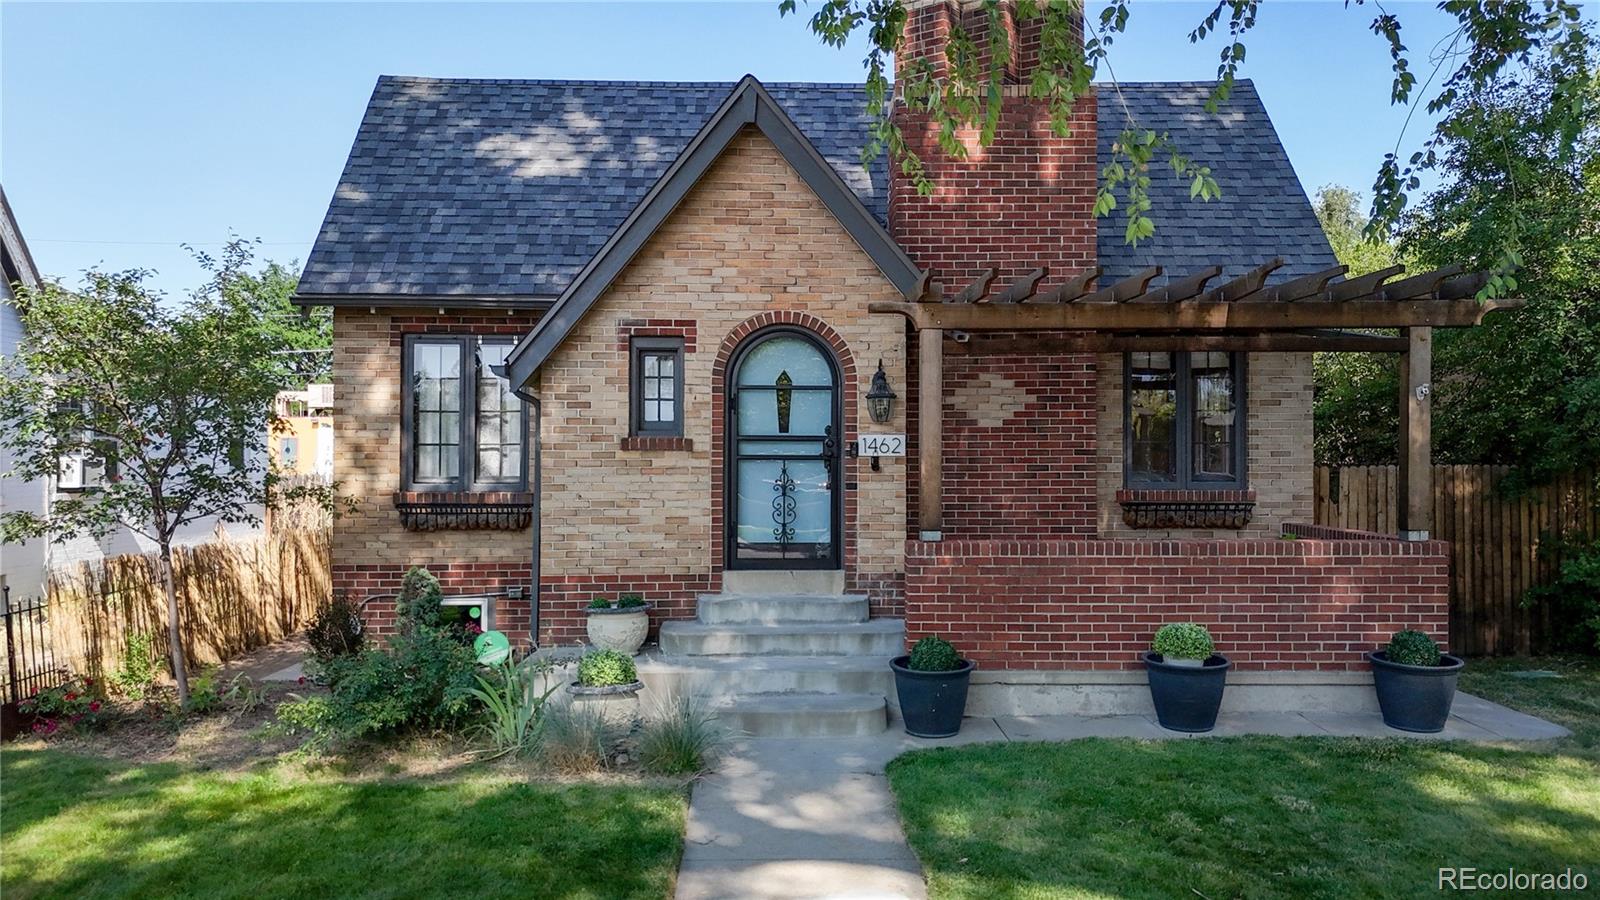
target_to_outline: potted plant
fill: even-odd
[[[1441,652],[1437,644],[1425,633],[1415,630],[1403,630],[1394,634],[1385,648],[1366,654],[1373,668],[1374,682],[1383,720],[1390,727],[1410,732],[1435,733],[1443,730],[1449,715],[1457,685],[1458,676],[1465,664],[1461,658]]]
[[[1190,733],[1209,732],[1214,728],[1231,662],[1215,652],[1213,641],[1206,627],[1193,623],[1168,623],[1155,633],[1151,649],[1143,657],[1147,670],[1149,686],[1160,726],[1171,730]]]
[[[908,654],[891,660],[905,732],[914,736],[929,738],[951,737],[959,732],[974,663],[960,658],[952,644],[935,636],[920,639]]]
[[[587,705],[596,710],[602,718],[620,725],[630,726],[637,719],[639,706],[638,693],[642,689],[632,657],[618,650],[602,649],[588,652],[578,662],[578,680],[568,685],[568,691],[574,703]]]
[[[587,633],[591,644],[600,649],[613,650],[630,655],[637,654],[643,644],[649,629],[649,605],[638,593],[621,594],[615,606],[605,597],[595,597],[587,608]]]

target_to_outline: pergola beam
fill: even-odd
[[[1051,303],[1070,303],[1079,301],[1091,293],[1102,271],[1102,267],[1096,266],[1078,274],[1044,296],[1042,302]]]
[[[1041,266],[1023,275],[1015,280],[994,297],[992,303],[1014,303],[1025,302],[1034,296],[1036,287],[1040,281],[1048,275],[1048,267]]]
[[[967,331],[1195,331],[1278,331],[1314,328],[1465,327],[1479,325],[1486,314],[1499,310],[1520,308],[1525,302],[1519,299],[1471,300],[1424,299],[1403,301],[1370,300],[1281,302],[1188,300],[1171,303],[1132,303],[1086,298],[1082,302],[1057,304],[981,304],[960,303],[926,304],[903,302],[870,302],[868,309],[872,313],[905,315],[918,330],[930,328]],[[1105,295],[1116,290],[1115,285],[1091,296]]]
[[[1403,352],[1408,345],[1405,338],[1343,331],[1312,330],[1308,331],[1243,334],[1132,334],[1089,332],[1053,332],[1013,335],[977,334],[962,340],[946,340],[944,349],[947,354],[962,356],[980,356],[1074,352],[1109,353],[1157,351],[1276,352]]]

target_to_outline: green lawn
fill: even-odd
[[[1160,741],[1086,740],[1063,744],[1014,744],[942,749],[911,753],[890,763],[889,774],[912,847],[923,860],[933,898],[1136,897],[1435,897],[1440,866],[1586,872],[1592,890],[1600,877],[1600,665],[1570,661],[1562,678],[1528,682],[1504,676],[1516,668],[1554,668],[1550,660],[1488,665],[1468,689],[1561,721],[1577,734],[1567,741],[1513,748],[1396,740],[1249,738]]]
[[[302,780],[273,774],[223,775],[166,764],[132,766],[47,751],[7,751],[0,755],[0,890],[8,900],[36,897],[433,897],[665,898],[675,881],[686,802],[681,789],[593,785],[561,786],[493,780],[344,782],[320,776]]]
[[[1471,660],[1459,679],[1460,689],[1563,725],[1574,732],[1571,749],[1600,756],[1600,657],[1553,656]],[[1522,678],[1514,673],[1551,672],[1559,678]]]

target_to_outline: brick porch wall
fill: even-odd
[[[944,636],[982,667],[993,669],[1134,669],[1158,626],[1173,621],[1196,621],[1210,628],[1219,649],[1241,669],[1361,669],[1362,654],[1381,645],[1396,630],[1418,627],[1444,643],[1448,629],[1448,560],[1446,543],[1341,537],[1337,539],[972,541],[908,542],[906,600],[908,641],[932,634]],[[1312,527],[1289,525],[1285,529],[1304,536]]]

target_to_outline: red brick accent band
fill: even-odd
[[[528,645],[531,623],[531,604],[527,595],[530,583],[530,564],[526,559],[519,562],[467,563],[429,563],[425,565],[439,580],[446,595],[481,594],[497,594],[519,588],[524,596],[516,599],[502,599],[495,604],[494,617],[495,629],[506,633],[515,648],[524,649]],[[379,595],[396,594],[409,565],[356,565],[335,563],[332,568],[333,591],[360,603],[367,601],[361,612],[369,633],[381,637],[395,633],[395,605],[393,599],[367,599]]]
[[[1218,490],[1198,489],[1184,490],[1162,489],[1118,489],[1114,498],[1120,503],[1256,503],[1256,492],[1252,490]]]
[[[1358,670],[1367,666],[1361,655],[1383,644],[1395,630],[1417,627],[1444,643],[1448,630],[1448,546],[1441,541],[1299,539],[1218,541],[1076,540],[1033,542],[989,541],[908,542],[905,611],[909,642],[932,633],[946,637],[983,667],[998,669],[1134,669],[1158,626],[1175,621],[1195,621],[1211,629],[1219,650],[1242,669]]]
[[[697,321],[691,320],[645,318],[647,319],[625,319],[618,322],[617,337],[617,350],[627,352],[630,348],[630,342],[633,337],[677,337],[683,340],[685,353],[696,352]]]

